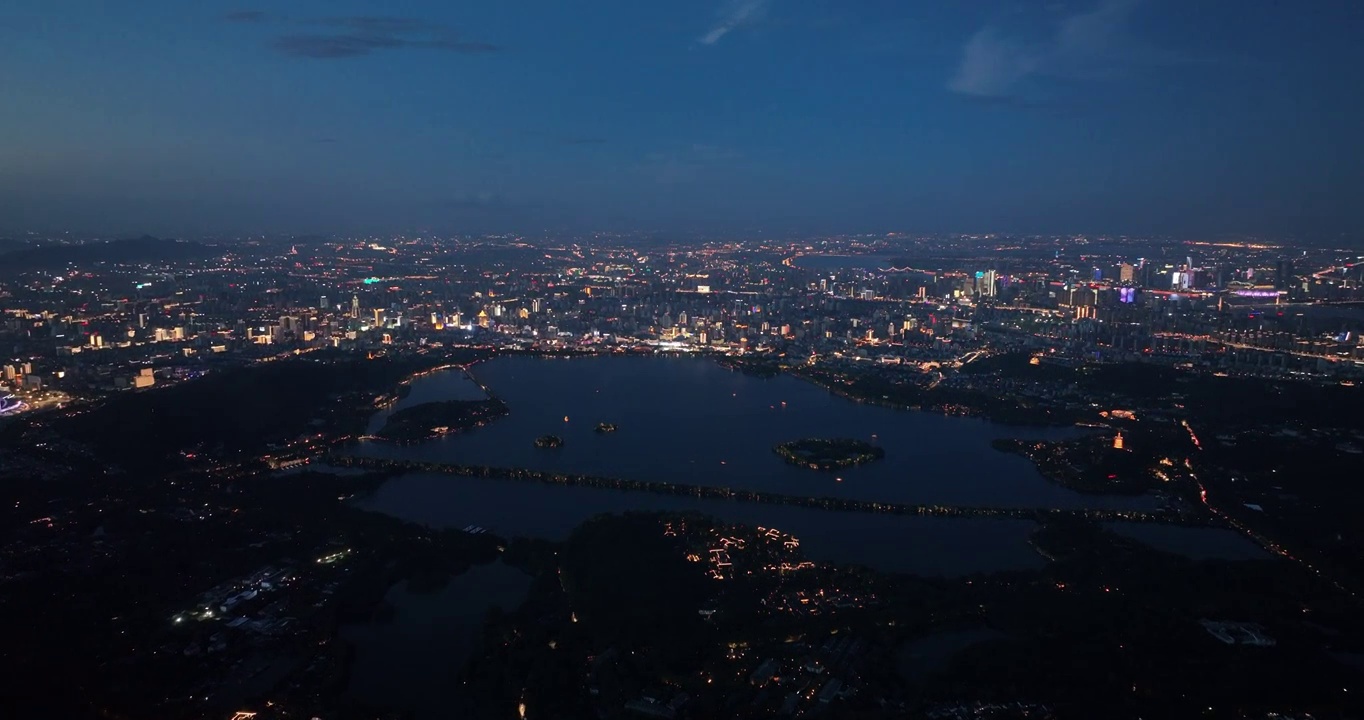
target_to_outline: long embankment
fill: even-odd
[[[501,467],[351,456],[332,457],[332,464],[378,470],[435,473],[457,476],[599,488],[754,503],[789,505],[836,511],[878,513],[935,517],[967,517],[1042,520],[1057,517],[1081,517],[1098,521],[1119,521],[1201,526],[1210,524],[1209,517],[1172,512],[1145,510],[975,507],[945,505],[897,503],[830,497],[809,497],[774,492],[651,481]]]

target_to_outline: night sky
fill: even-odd
[[[1364,225],[1364,3],[1359,0],[443,0],[281,0],[257,5],[177,0],[6,0],[0,14],[0,229],[194,234],[223,232],[642,230],[701,232],[951,231],[1356,234]]]

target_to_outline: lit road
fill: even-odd
[[[1299,558],[1282,546],[1231,516],[1212,502],[1206,486],[1191,470],[1189,476],[1198,488],[1200,501],[1212,516],[1244,535],[1271,553],[1299,564],[1313,574],[1353,597],[1358,594],[1324,573],[1305,559]],[[1193,427],[1185,420],[1182,425],[1188,432],[1192,443],[1198,451],[1203,449]]]

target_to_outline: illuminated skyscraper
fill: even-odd
[[[977,296],[986,297],[995,297],[997,292],[997,273],[993,270],[979,271],[975,274],[975,288]]]

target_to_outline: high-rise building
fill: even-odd
[[[986,297],[995,297],[997,292],[997,273],[993,270],[988,270],[984,271],[978,271],[975,275],[975,288],[977,296]]]
[[[1292,260],[1288,259],[1282,259],[1278,261],[1276,268],[1275,285],[1276,289],[1286,289],[1292,284],[1294,273],[1294,266]]]
[[[1144,259],[1139,262],[1138,269],[1138,284],[1144,287],[1155,287],[1157,284],[1157,270],[1155,264]]]
[[[360,317],[360,303],[358,295],[353,295],[351,303],[351,317],[357,319]]]
[[[1134,282],[1136,276],[1135,267],[1128,263],[1122,263],[1119,268],[1119,280],[1123,283],[1130,283]]]
[[[319,303],[319,308],[325,310],[329,308],[329,301],[327,295],[321,295]]]

